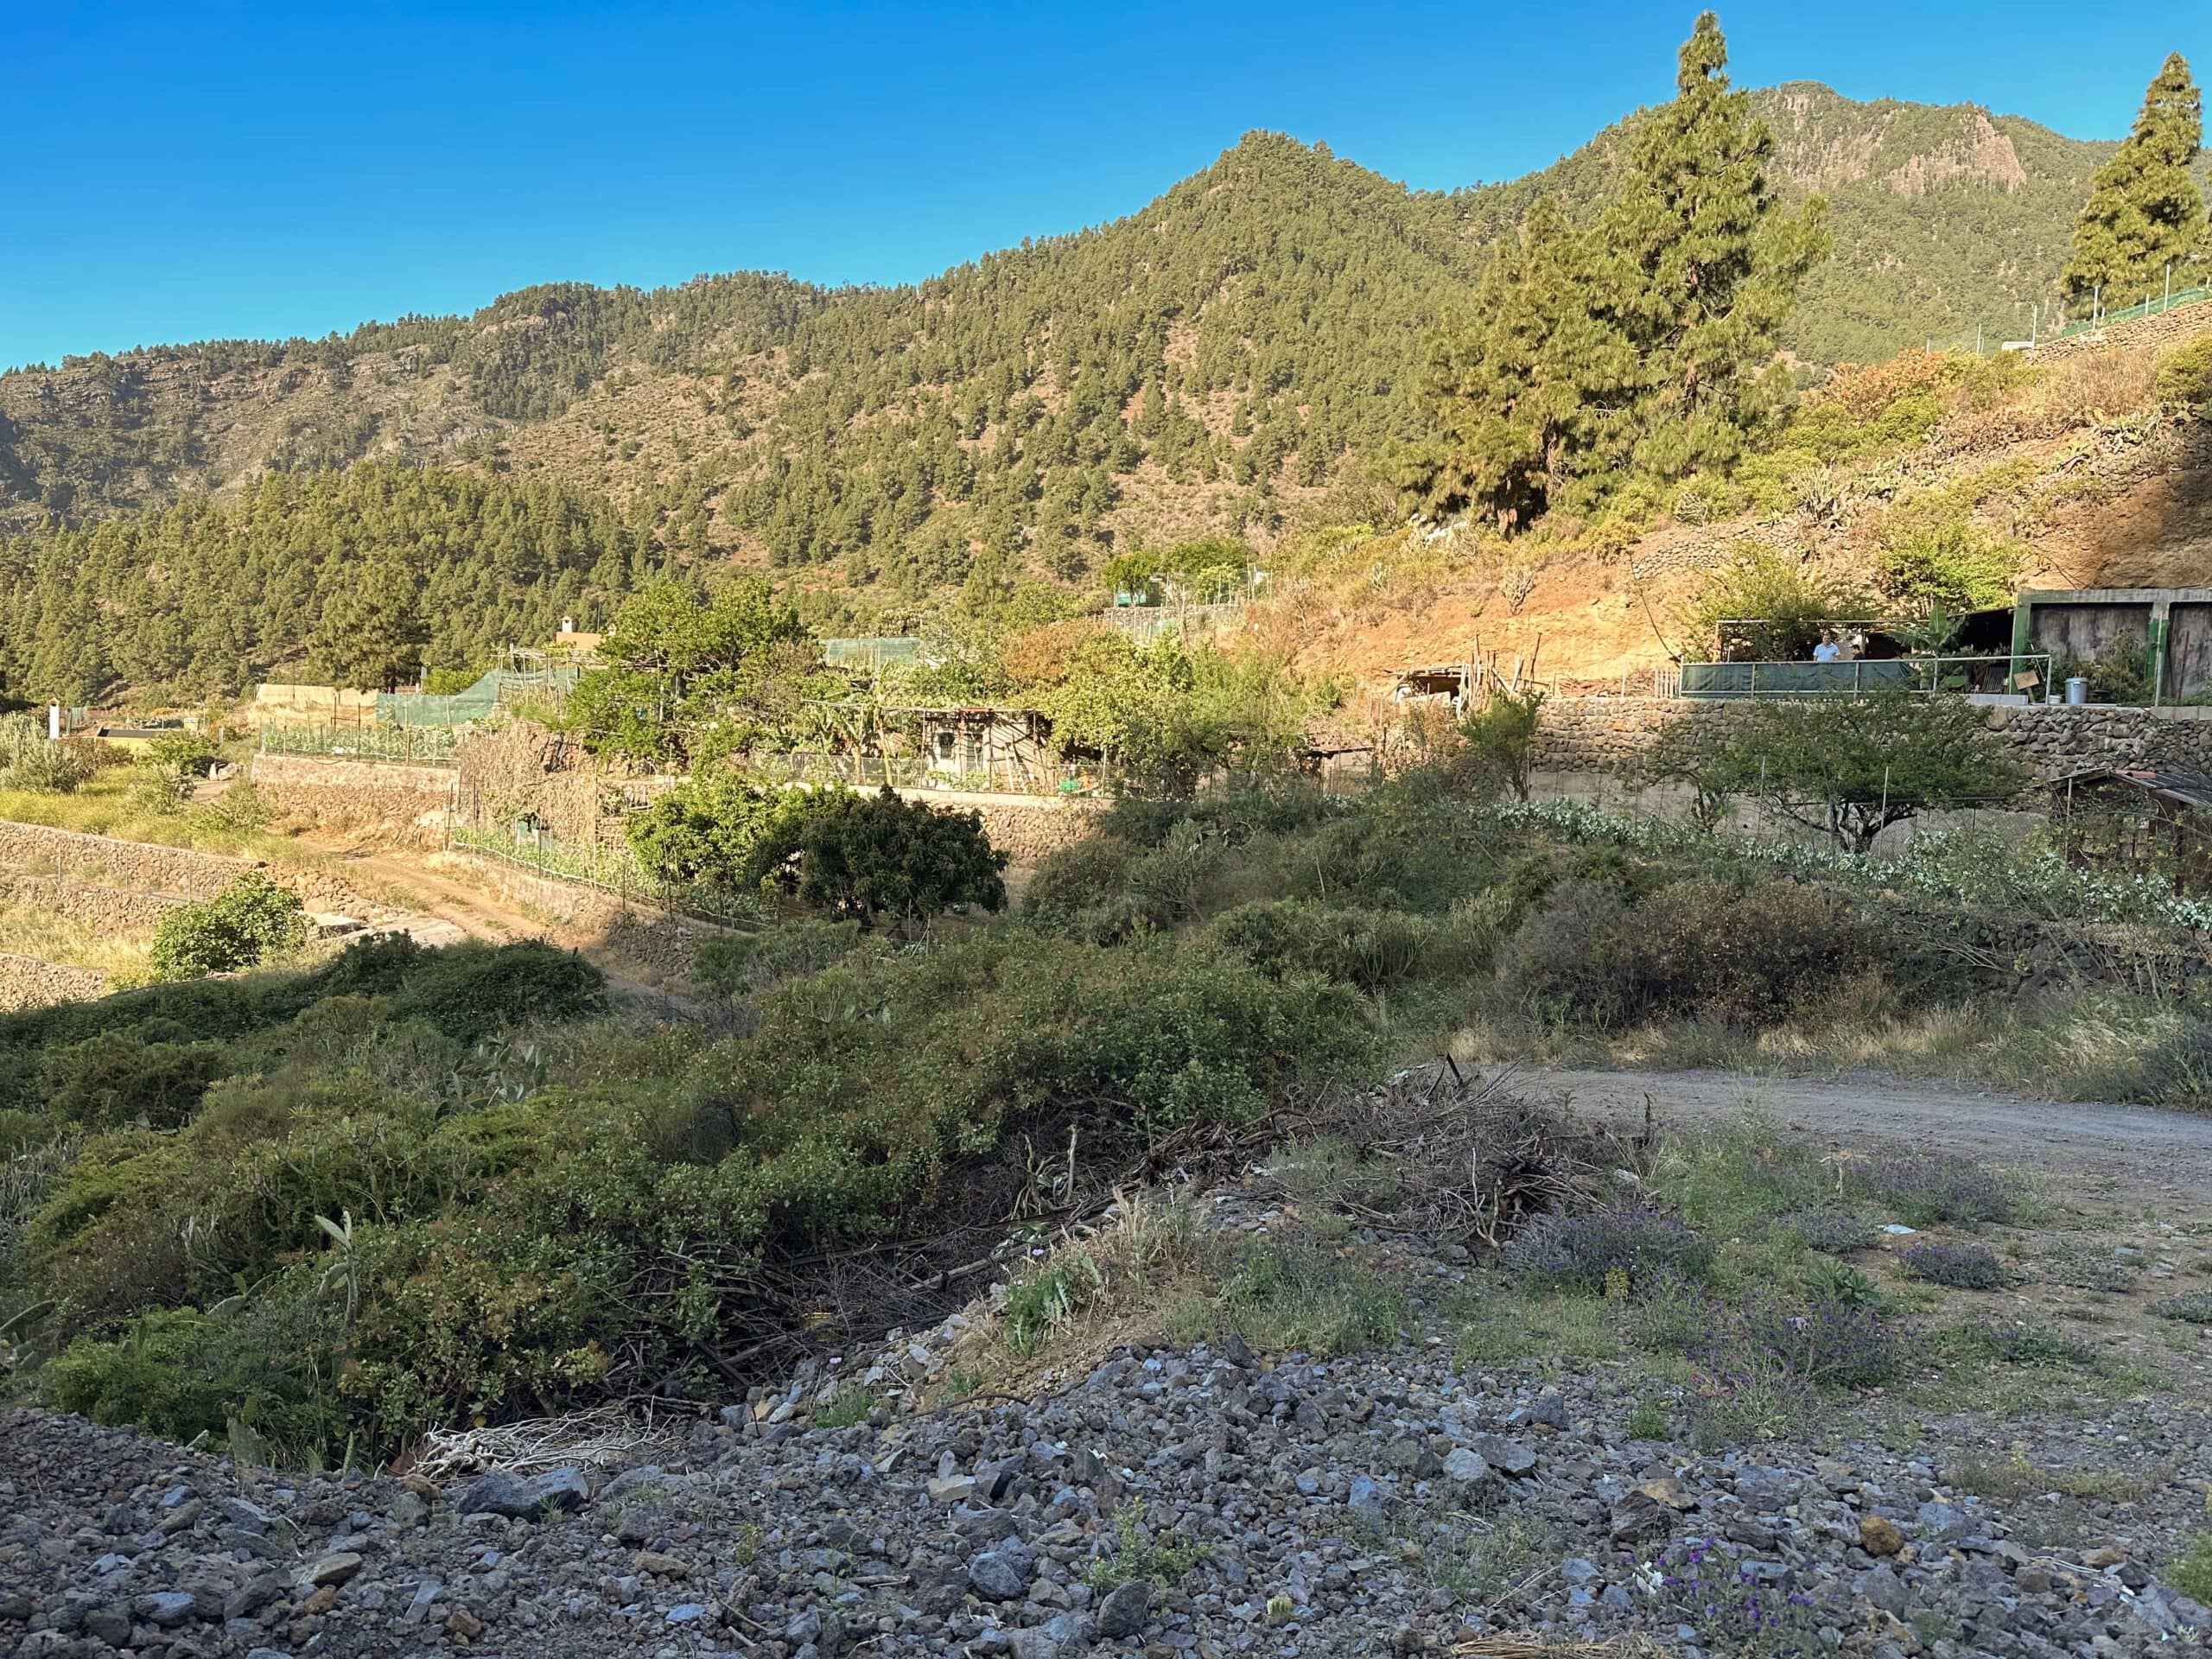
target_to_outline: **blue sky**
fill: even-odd
[[[1070,231],[1132,211],[1255,127],[1281,129],[1412,185],[1438,188],[1512,176],[1547,163],[1630,108],[1664,98],[1694,4],[1147,3],[672,5],[563,3],[376,5],[308,0],[284,6],[0,0],[0,365],[212,336],[315,334],[406,312],[466,311],[526,283],[560,279],[659,285],[702,272],[764,267],[822,282],[906,282],[1028,235]],[[1723,4],[1738,81],[1820,79],[1853,96],[1979,102],[2082,137],[2119,137],[2165,51],[2178,48],[2212,72],[2212,14],[2183,6],[2084,32],[2078,7],[1925,3],[1821,4]]]

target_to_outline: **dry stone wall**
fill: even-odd
[[[68,920],[116,935],[147,934],[167,912],[194,901],[182,895],[144,891],[0,870],[0,902],[25,903]]]
[[[253,760],[250,775],[259,798],[275,811],[338,830],[373,829],[390,839],[435,846],[442,842],[448,817],[457,798],[458,774],[454,768],[369,760],[260,753]]]
[[[1990,728],[2005,739],[2017,761],[2039,779],[2050,779],[2097,766],[2147,767],[2212,773],[2212,709],[2032,705],[1993,705],[1987,709]],[[1692,732],[1743,720],[1751,705],[1736,700],[1592,697],[1555,699],[1543,705],[1535,741],[1534,767],[1540,773],[1602,773],[1632,781],[1649,781],[1662,775]]]
[[[1023,797],[920,789],[898,791],[906,799],[924,802],[940,810],[977,812],[992,846],[1007,852],[1014,864],[1030,864],[1096,833],[1104,805],[1096,800]]]
[[[2038,366],[2067,357],[2120,345],[2135,347],[2173,346],[2212,328],[2212,302],[2197,301],[2185,303],[2173,309],[2038,344],[2028,356]]]
[[[36,958],[0,952],[0,1013],[101,995],[105,990],[108,976],[97,970],[49,963]]]
[[[196,900],[213,897],[257,861],[124,840],[0,819],[0,867],[13,871],[167,893]]]

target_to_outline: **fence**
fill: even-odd
[[[952,771],[923,755],[886,756],[825,752],[754,752],[747,757],[747,768],[764,781],[842,785],[857,788],[928,789],[1043,796],[1111,793],[1114,769],[1103,762],[1090,766],[998,757],[984,759],[977,768]]]
[[[2082,333],[2141,317],[2163,314],[2177,306],[2212,297],[2212,285],[2198,285],[2169,294],[2150,296],[2139,304],[2114,311],[2100,311],[2086,320],[2063,327],[2048,339],[2066,339]]]
[[[258,746],[264,753],[329,757],[443,766],[454,765],[459,733],[450,727],[308,722],[272,722],[261,727]]]
[[[447,842],[451,849],[496,860],[538,874],[606,892],[626,905],[638,904],[740,930],[756,928],[769,918],[771,907],[765,897],[668,883],[654,877],[639,863],[626,845],[595,843],[583,848],[545,838],[519,840],[510,835],[454,828]]]
[[[2048,656],[2023,654],[2015,656],[1918,657],[1834,662],[1762,661],[1683,664],[1680,674],[1680,695],[1689,699],[1808,696],[1865,696],[1878,690],[1904,689],[1923,693],[2007,694],[2025,685],[2048,687],[2051,661]]]
[[[1147,645],[1173,632],[1189,638],[1219,628],[1245,608],[1241,601],[1226,603],[1114,607],[1103,613],[1102,620],[1140,645]]]

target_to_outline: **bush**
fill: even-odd
[[[1953,519],[1916,528],[1879,548],[1876,556],[1878,584],[1885,597],[1921,613],[1936,607],[1954,613],[2011,604],[2027,550],[2020,543],[1995,537],[1967,522]]]
[[[1980,1290],[2003,1289],[2015,1281],[2015,1276],[1991,1251],[1978,1246],[1932,1240],[1908,1246],[1897,1253],[1901,1264],[1912,1276],[1951,1288]]]
[[[1395,912],[1333,907],[1303,900],[1258,901],[1226,912],[1211,924],[1210,932],[1224,946],[1274,978],[1298,972],[1315,973],[1371,991],[1403,982],[1427,968],[1444,931],[1427,919]]]
[[[606,978],[597,968],[579,955],[540,940],[499,945],[472,943],[423,953],[407,974],[391,1009],[396,1020],[418,1016],[464,1043],[474,1042],[504,1029],[529,1023],[565,1021],[601,1011],[606,1002]]]
[[[1467,743],[1465,764],[1478,783],[1497,791],[1510,791],[1516,798],[1527,799],[1535,736],[1544,694],[1540,689],[1520,694],[1492,688],[1480,709],[1467,715],[1459,728]]]
[[[1712,1243],[1679,1218],[1647,1203],[1571,1214],[1553,1214],[1536,1217],[1507,1243],[1505,1263],[1536,1287],[1603,1291],[1616,1274],[1624,1275],[1626,1289],[1639,1289],[1662,1275],[1677,1281],[1700,1280],[1710,1268],[1715,1255]]]
[[[256,966],[284,951],[296,950],[306,943],[310,930],[302,899],[257,871],[247,871],[213,899],[169,911],[157,923],[148,963],[157,976],[172,979],[201,976]]]
[[[340,1305],[319,1295],[314,1281],[296,1273],[231,1311],[212,1314],[191,1308],[164,1309],[140,1317],[113,1339],[78,1338],[49,1361],[37,1375],[41,1394],[54,1407],[109,1426],[128,1426],[184,1442],[204,1436],[254,1446],[263,1460],[283,1465],[315,1467],[338,1461],[351,1438],[330,1356],[338,1351]]]
[[[2157,372],[2157,393],[2163,401],[2201,410],[2212,404],[2212,334],[2207,334],[2174,348],[2160,359]]]
[[[1876,1310],[1829,1299],[1814,1299],[1800,1308],[1770,1299],[1756,1300],[1745,1312],[1745,1323],[1749,1339],[1796,1374],[1819,1384],[1847,1388],[1872,1388],[1893,1381],[1904,1369],[1910,1352],[1909,1333],[1885,1320]]]
[[[1986,1319],[1972,1322],[1943,1333],[1948,1345],[1974,1358],[2000,1362],[2024,1369],[2061,1369],[2092,1367],[2098,1361],[2097,1351],[2087,1343],[2036,1320]]]
[[[1049,855],[1037,867],[1023,901],[1023,917],[1035,925],[1099,944],[1111,944],[1135,934],[1173,926],[1180,918],[1164,893],[1139,890],[1138,876],[1155,861],[1132,842],[1111,835],[1101,835],[1073,844]]]
[[[1794,1211],[1777,1217],[1777,1226],[1796,1238],[1808,1249],[1829,1255],[1846,1255],[1872,1248],[1881,1236],[1873,1223],[1857,1212],[1834,1209]]]
[[[219,1045],[149,1039],[150,1025],[132,1033],[113,1032],[48,1052],[41,1069],[41,1089],[48,1109],[56,1116],[97,1129],[136,1125],[158,1129],[172,1128],[189,1119],[210,1085],[225,1071]]]
[[[39,793],[73,794],[90,777],[93,767],[86,745],[74,740],[53,741],[47,736],[45,722],[34,714],[0,715],[0,785]]]
[[[1961,1155],[1920,1150],[1851,1166],[1851,1181],[1857,1192],[1882,1204],[1905,1223],[1919,1227],[1941,1224],[1962,1225],[2010,1221],[2016,1211],[2017,1198],[2012,1184]]]
[[[857,916],[864,928],[882,913],[905,926],[963,905],[996,912],[1006,902],[1002,873],[1008,855],[990,847],[979,813],[941,810],[925,803],[903,800],[887,785],[874,796],[839,791],[814,798],[804,814],[785,813],[772,824],[755,857],[780,864],[790,851],[799,855],[798,894],[802,901]]]
[[[2151,1304],[2148,1311],[2156,1317],[2199,1325],[2212,1325],[2212,1290],[2196,1289],[2181,1293]]]
[[[1579,882],[1567,887],[1524,923],[1501,958],[1499,982],[1539,1013],[1611,1031],[1655,1020],[1716,1014],[1769,1025],[1802,1010],[1847,977],[1863,975],[1882,957],[1878,938],[1819,892],[1781,881],[1746,889],[1719,882],[1692,880],[1664,887],[1633,907],[1610,893]]]
[[[660,796],[627,825],[626,836],[641,864],[658,879],[676,886],[701,885],[732,893],[757,887],[766,872],[755,854],[779,814],[804,810],[804,792],[765,789],[728,767],[702,768],[674,789]]]
[[[732,998],[747,997],[791,979],[821,972],[861,951],[876,952],[885,947],[864,935],[858,922],[812,919],[770,927],[754,934],[711,935],[702,940],[695,960],[694,980],[702,989]]]

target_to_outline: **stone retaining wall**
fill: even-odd
[[[166,912],[195,901],[183,895],[128,889],[47,876],[22,874],[0,869],[0,902],[25,902],[62,918],[118,935],[149,932]]]
[[[213,897],[258,861],[124,840],[0,819],[0,867],[31,874],[82,878],[98,883],[200,899]]]
[[[978,812],[992,846],[1007,851],[1013,862],[1027,866],[1096,833],[1105,804],[1096,799],[1033,797],[915,789],[898,791],[906,799],[923,802],[942,810]]]
[[[262,753],[254,756],[250,774],[257,794],[274,810],[335,830],[346,830],[372,827],[391,837],[431,846],[442,842],[448,816],[455,803],[458,776],[455,768],[362,760]]]
[[[2028,355],[2031,361],[2039,365],[2068,357],[2117,345],[2133,347],[2170,346],[2212,328],[2212,302],[2200,300],[2184,303],[2171,310],[2130,319],[2104,327],[2039,344]]]
[[[518,868],[499,859],[456,852],[448,855],[471,882],[593,935],[594,941],[631,960],[679,976],[690,974],[701,940],[725,931],[712,924],[635,904],[595,887]]]
[[[0,952],[0,1013],[100,996],[105,992],[108,976],[98,970],[52,963],[36,958]]]
[[[57,887],[118,888],[162,906],[213,898],[247,871],[259,869],[275,882],[299,894],[312,911],[344,912],[370,919],[390,912],[336,872],[315,864],[271,864],[261,860],[130,841],[0,819],[0,878],[16,880],[25,876],[50,879]]]
[[[2053,779],[2099,766],[2145,766],[2212,772],[2212,709],[2030,705],[1990,706],[1989,725],[2007,741],[2018,761],[2039,779]],[[1541,710],[1533,768],[1543,773],[1602,773],[1645,781],[1662,774],[1669,758],[1694,730],[1742,720],[1752,705],[1741,700],[1593,697],[1553,699]]]

